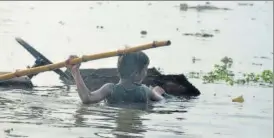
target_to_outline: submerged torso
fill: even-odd
[[[147,103],[149,102],[149,98],[148,93],[144,88],[145,87],[141,85],[137,85],[130,89],[127,89],[123,87],[123,86],[119,84],[115,84],[113,87],[112,93],[106,98],[107,103],[111,104],[132,103]]]

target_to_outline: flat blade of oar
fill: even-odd
[[[32,56],[36,59],[40,58],[48,64],[52,64],[53,63],[49,60],[43,55],[35,49],[29,44],[27,42],[20,38],[15,38],[15,40],[25,48]],[[70,79],[70,77],[61,70],[59,69],[55,69],[57,70],[52,70],[56,73],[61,76],[60,78]]]

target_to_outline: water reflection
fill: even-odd
[[[173,126],[177,124],[176,122],[170,122],[170,126],[165,127],[161,126],[161,127],[157,129],[146,125],[144,125],[144,121],[150,121],[154,122],[154,119],[149,117],[149,118],[143,117],[151,115],[155,117],[155,115],[159,117],[164,115],[171,114],[176,114],[187,113],[187,108],[192,106],[184,106],[182,105],[178,106],[178,102],[174,101],[173,104],[161,103],[157,103],[149,105],[144,104],[116,105],[101,104],[93,105],[80,105],[73,116],[74,118],[74,123],[73,127],[92,127],[102,129],[104,129],[104,132],[96,132],[94,134],[101,137],[115,137],[119,138],[136,137],[144,137],[148,131],[153,131],[157,132],[162,130],[163,131],[167,131],[176,135],[180,135],[184,134],[181,128],[177,129],[173,129]],[[179,115],[182,117],[174,117],[175,121],[184,119],[182,115]],[[158,126],[158,121],[163,122],[168,121],[164,119],[156,121],[155,127]],[[186,102],[190,101],[188,99]],[[176,107],[173,105],[175,103]]]
[[[27,119],[38,119],[43,117],[44,113],[44,112],[46,109],[42,107],[36,106],[32,106],[28,108],[30,109],[24,112],[28,112],[26,115]]]
[[[85,121],[87,121],[87,118],[83,117],[86,115],[90,114],[87,106],[83,105],[79,107],[76,111],[76,112],[73,116],[75,120],[74,122],[74,126],[77,127],[87,127],[87,125]]]
[[[115,129],[113,130],[113,134],[118,138],[127,138],[132,136],[133,137],[141,137],[144,132],[146,132],[144,125],[142,124],[142,120],[139,116],[144,115],[145,111],[133,109],[125,109],[119,111],[115,120],[115,122],[117,125]]]

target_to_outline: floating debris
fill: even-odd
[[[188,9],[188,5],[184,3],[182,4],[180,4],[180,10],[183,11],[187,11]]]
[[[142,35],[147,35],[147,31],[143,30],[140,32]]]
[[[259,56],[254,56],[254,58],[267,59],[272,59],[269,57],[263,56],[257,57]]]
[[[271,59],[268,57],[262,56],[259,58],[264,59]]]
[[[97,29],[103,29],[105,27],[101,26],[96,26]]]
[[[185,118],[177,117],[179,118],[175,118],[178,120],[185,120]]]
[[[183,11],[187,11],[189,9],[196,9],[197,11],[210,10],[232,10],[228,8],[219,8],[208,4],[211,4],[208,2],[207,1],[206,5],[201,5],[193,6],[189,6],[185,3],[180,4],[180,10]]]
[[[195,7],[190,7],[188,8],[193,8],[197,10],[197,11],[208,10],[232,10],[228,8],[219,8],[214,6],[206,5],[199,5]]]
[[[216,29],[213,31],[216,33],[220,33],[220,30]]]
[[[214,35],[213,34],[203,33],[194,33],[196,34],[190,33],[184,33],[183,35],[187,36],[191,36],[202,37],[213,37]]]
[[[187,74],[189,78],[193,78],[198,79],[202,76],[201,75],[199,72],[190,72]]]
[[[242,95],[240,96],[233,99],[232,98],[232,102],[234,102],[243,103],[244,101],[244,99]]]
[[[148,6],[151,6],[152,4],[153,3],[148,3]]]
[[[66,24],[62,21],[57,22],[62,25],[64,25]]]
[[[102,5],[102,2],[98,2],[95,4]]]
[[[192,63],[195,63],[196,61],[200,61],[201,59],[194,57],[192,57]]]
[[[251,18],[251,20],[256,20],[256,18]]]
[[[5,133],[9,133],[14,130],[13,129],[13,128],[9,129],[4,130]]]
[[[251,3],[238,3],[239,6],[253,6],[255,4]]]
[[[252,63],[252,65],[258,66],[262,66],[262,63]]]
[[[10,134],[7,136],[14,137],[25,138],[29,136],[18,135],[14,134]]]
[[[226,68],[231,68],[231,67],[233,63],[233,59],[226,56],[225,57],[221,59],[221,63],[222,62],[225,64]]]
[[[249,4],[247,3],[238,3],[239,6],[247,6]]]

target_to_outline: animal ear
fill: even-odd
[[[178,78],[176,79],[181,82],[183,81],[184,83],[185,81],[188,82],[188,80],[184,74],[180,74]]]

